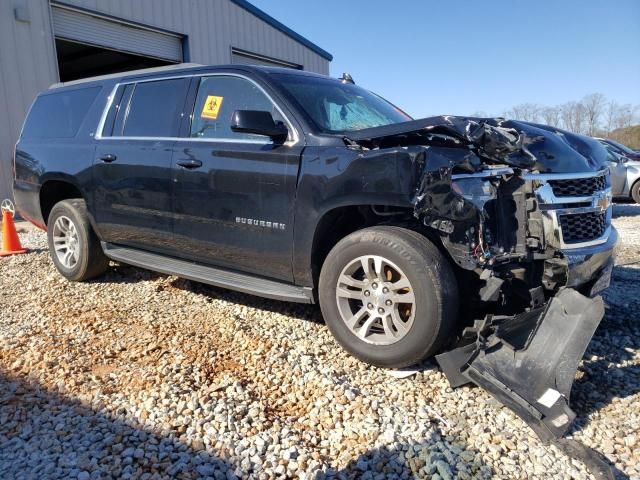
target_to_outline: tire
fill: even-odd
[[[109,261],[102,251],[99,240],[90,224],[85,201],[81,199],[72,199],[59,202],[52,209],[49,216],[47,226],[47,232],[49,251],[54,264],[59,272],[70,281],[84,281],[102,274],[108,269]]]
[[[345,237],[330,251],[322,267],[319,284],[319,300],[324,319],[333,335],[343,348],[357,358],[370,364],[383,367],[400,368],[412,365],[436,353],[453,334],[457,323],[458,303],[458,290],[455,275],[448,261],[433,244],[420,234],[400,227],[381,226],[360,230]],[[402,303],[410,299],[413,292],[413,303]],[[368,265],[369,277],[364,270],[364,265]],[[409,287],[397,288],[408,282]]]
[[[637,180],[634,184],[631,189],[631,197],[635,203],[640,204],[640,180]]]

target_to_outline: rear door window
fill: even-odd
[[[34,103],[31,109],[23,129],[22,138],[27,139],[70,138],[75,137],[90,108],[102,87],[98,86],[81,89],[65,90],[55,93],[49,93],[38,97]]]
[[[114,127],[114,136],[135,137],[177,137],[181,112],[184,104],[188,83],[188,79],[171,79],[137,83],[131,92],[131,98],[127,107],[119,110]],[[120,128],[120,123],[125,124]]]
[[[201,78],[193,111],[190,135],[193,138],[248,140],[269,141],[265,136],[233,132],[231,128],[231,120],[233,113],[237,110],[254,110],[270,112],[275,120],[283,120],[282,116],[273,103],[257,85],[244,78],[232,76],[217,75]]]

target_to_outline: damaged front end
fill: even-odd
[[[417,183],[413,199],[415,217],[439,238],[453,260],[463,270],[473,272],[481,284],[481,302],[494,302],[505,307],[519,297],[532,307],[541,305],[563,287],[572,287],[591,297],[606,286],[606,281],[597,281],[610,270],[617,234],[611,225],[612,198],[606,151],[593,139],[544,126],[499,119],[475,119],[449,116],[431,118],[356,131],[345,141],[371,153],[395,152],[403,148],[414,160]]]
[[[612,199],[606,153],[595,140],[544,126],[499,119],[476,119],[456,117],[438,117],[360,131],[346,142],[364,149],[420,148],[423,155],[415,155],[419,177],[414,199],[414,214],[433,236],[437,235],[461,274],[469,321],[456,348],[436,358],[453,387],[472,382],[490,393],[526,421],[544,441],[553,441],[570,454],[579,457],[601,476],[609,476],[606,465],[596,453],[563,438],[575,417],[569,406],[570,389],[579,363],[604,313],[602,298],[595,296],[609,285],[618,233],[611,225]]]

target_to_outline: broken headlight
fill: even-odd
[[[496,188],[489,179],[475,178],[463,178],[459,179],[454,179],[452,183],[452,189],[453,191],[467,200],[471,201],[478,209],[483,209],[486,202],[496,199],[497,193],[497,189]]]
[[[460,174],[452,175],[452,190],[459,195],[473,203],[478,209],[482,210],[487,202],[497,198],[497,192],[496,179],[504,175],[513,173],[512,168],[493,168],[470,174]]]

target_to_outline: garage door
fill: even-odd
[[[159,31],[150,27],[145,27],[127,23],[92,13],[52,4],[52,14],[54,35],[59,38],[125,52],[167,60],[174,62],[182,62],[182,36]]]

